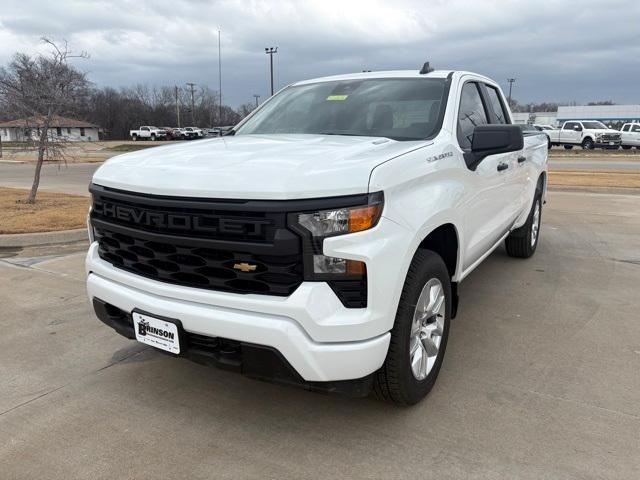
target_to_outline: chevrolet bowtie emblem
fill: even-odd
[[[233,268],[240,271],[245,272],[255,271],[257,269],[257,265],[250,264],[245,262],[241,262],[243,263],[238,263],[234,264]]]

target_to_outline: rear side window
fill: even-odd
[[[457,135],[459,144],[462,149],[470,149],[475,126],[488,124],[488,117],[477,84],[472,82],[464,84],[461,94],[460,106],[458,114],[458,122]]]
[[[633,132],[640,132],[640,125],[634,125],[631,130]]]
[[[485,85],[488,98],[495,116],[496,123],[503,124],[509,123],[507,113],[502,101],[498,92],[493,86]]]

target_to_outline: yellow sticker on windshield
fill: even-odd
[[[342,101],[347,99],[348,97],[348,95],[331,95],[326,98],[327,101]]]

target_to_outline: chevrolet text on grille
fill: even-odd
[[[225,218],[217,215],[206,215],[177,214],[165,212],[146,210],[138,208],[122,206],[107,202],[95,201],[93,208],[96,214],[126,222],[130,222],[151,227],[159,227],[178,230],[189,230],[216,233],[231,234],[245,234],[251,236],[262,236],[264,227],[273,223],[268,220],[236,219]]]

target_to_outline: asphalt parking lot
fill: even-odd
[[[445,361],[437,385],[424,403],[402,410],[372,399],[356,400],[322,395],[256,381],[231,373],[168,357],[121,337],[95,319],[85,298],[82,245],[0,253],[0,290],[2,294],[0,349],[0,473],[1,479],[141,478],[474,478],[563,479],[640,478],[640,196],[551,192],[544,212],[542,236],[537,254],[529,260],[510,259],[500,248],[460,286],[461,308],[453,324]]]

